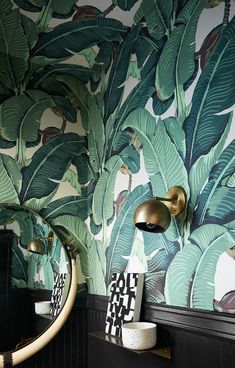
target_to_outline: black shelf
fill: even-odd
[[[115,345],[125,349],[130,350],[124,347],[122,343],[122,339],[119,337],[114,336],[106,333],[102,331],[93,331],[88,333],[88,335],[95,337],[101,340]],[[155,347],[150,349],[144,350],[131,350],[132,351],[138,354],[151,353],[169,360],[171,359],[171,347],[167,346],[168,347],[159,347],[156,345]]]

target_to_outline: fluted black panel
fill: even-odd
[[[43,349],[32,357],[17,366],[19,368],[86,368],[87,350],[87,315],[85,307],[75,306],[72,311],[68,319],[61,330],[51,342]]]

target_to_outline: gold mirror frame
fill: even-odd
[[[8,351],[4,353],[0,353],[0,368],[5,368],[6,364],[7,367],[14,366],[21,363],[39,351],[49,343],[55,336],[60,330],[67,319],[71,311],[76,297],[78,277],[77,276],[76,258],[72,248],[69,244],[67,247],[61,242],[67,251],[70,262],[71,270],[71,274],[70,285],[68,295],[65,303],[60,312],[56,318],[51,324],[50,326],[31,342],[19,349],[18,350]],[[0,205],[4,206],[24,208],[26,210],[33,213],[37,216],[41,217],[45,223],[51,226],[49,223],[42,218],[39,214],[32,210],[23,206],[13,204],[5,203],[1,203]],[[6,357],[11,360],[11,364],[5,362]]]
[[[71,255],[71,280],[69,292],[67,299],[60,313],[53,323],[40,335],[34,340],[32,342],[16,351],[10,352],[12,360],[12,366],[16,365],[20,363],[29,358],[40,350],[52,340],[59,331],[65,322],[69,315],[72,309],[75,300],[77,289],[77,279],[76,260]],[[0,356],[0,368],[4,368],[5,364],[4,363],[4,354]]]

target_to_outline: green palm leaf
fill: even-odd
[[[230,114],[223,111],[229,108],[234,104],[235,88],[235,74],[233,70],[233,64],[235,56],[235,16],[227,26],[223,33],[202,73],[201,74],[193,95],[192,106],[190,113],[184,124],[184,128],[186,135],[186,163],[189,168],[203,155],[207,155],[210,150],[217,144],[226,128],[230,118]]]
[[[12,211],[12,214],[11,219],[19,224],[20,230],[20,242],[25,248],[29,242],[34,238],[34,232],[33,228],[35,220],[35,218],[34,214],[30,213],[27,211],[25,211],[20,208],[16,212],[15,207]]]
[[[127,167],[129,171],[133,174],[135,174],[139,172],[140,168],[140,156],[133,145],[128,145],[127,147],[123,149],[120,153],[120,156],[123,162]]]
[[[50,141],[38,150],[33,156],[30,164],[22,169],[23,180],[22,189],[20,195],[21,203],[24,203],[30,199],[34,199],[39,202],[39,200],[43,208],[43,198],[45,199],[50,195],[58,188],[59,182],[63,177],[64,174],[74,157],[85,151],[85,139],[73,133],[69,133],[60,136]]]
[[[77,171],[77,175],[74,172],[73,179],[74,184],[70,182],[75,188],[79,194],[81,191],[81,185],[84,184],[88,184],[94,177],[95,176],[91,167],[90,160],[89,162],[89,157],[87,154],[83,154],[80,156],[75,158],[72,162],[76,167]],[[73,185],[76,183],[76,186]],[[80,189],[79,187],[80,184]]]
[[[183,187],[188,195],[189,191],[187,181],[187,173],[182,159],[180,156],[176,146],[172,141],[166,130],[164,122],[160,120],[157,123],[155,118],[146,110],[141,108],[130,113],[122,127],[123,129],[132,128],[138,135],[141,141],[143,149],[145,162],[145,166],[150,178],[159,172],[162,178],[163,185],[159,193],[158,188],[154,188],[160,196],[165,194],[166,191],[171,187],[177,185]],[[164,192],[160,192],[163,187]],[[171,160],[173,156],[175,160]],[[167,162],[169,163],[168,165],[164,164]]]
[[[198,160],[194,163],[189,172],[189,181],[191,190],[190,205],[191,209],[194,209],[198,197],[202,188],[207,181],[212,167],[217,161],[221,153],[229,133],[231,127],[232,117],[232,113],[229,117],[228,123],[226,127],[217,144],[211,148],[207,155],[203,155],[197,159]]]
[[[22,9],[31,12],[42,12],[45,18],[46,17],[47,17],[49,13],[51,17],[52,16],[56,18],[66,18],[70,17],[74,13],[73,6],[77,1],[73,0],[34,0],[33,2],[29,0],[14,0],[15,3]]]
[[[34,47],[38,40],[38,34],[36,26],[33,20],[22,14],[21,15],[21,19],[24,32],[28,44],[30,51]]]
[[[15,9],[7,14],[0,14],[0,42],[1,46],[0,57],[1,68],[0,71],[0,79],[3,84],[8,88],[15,90],[19,87],[20,83],[23,79],[28,66],[29,51],[27,42],[21,22],[21,17],[19,9]]]
[[[91,210],[88,205],[88,198],[81,196],[66,196],[66,197],[50,202],[46,207],[42,209],[40,213],[42,217],[48,220],[48,221],[52,221],[55,217],[57,217],[65,215],[77,216],[83,220],[86,220],[91,211]]]
[[[162,39],[165,34],[168,34],[170,27],[171,16],[173,8],[173,1],[156,0],[152,1],[147,0],[143,0],[141,5],[134,17],[135,23],[142,21],[144,17],[147,27],[148,31],[151,36],[157,40]]]
[[[10,203],[19,204],[19,200],[18,195],[20,191],[22,183],[22,178],[20,170],[15,160],[9,156],[2,154],[0,154],[0,189],[1,187],[0,194],[0,203]]]
[[[213,168],[210,174],[208,182],[199,197],[198,204],[193,220],[192,226],[195,228],[205,223],[212,222],[223,224],[229,222],[230,218],[233,218],[235,210],[233,196],[234,198],[234,183],[229,179],[233,177],[235,170],[235,158],[234,154],[235,144],[235,140],[233,140],[224,151],[218,161],[218,162]]]
[[[174,93],[178,83],[181,87],[182,90],[185,82],[193,75],[195,68],[195,61],[194,57],[195,47],[195,37],[198,20],[201,12],[204,6],[204,0],[189,0],[183,9],[179,14],[176,20],[176,26],[171,33],[169,38],[165,45],[159,60],[156,71],[156,87],[158,96],[162,100],[168,100]]]
[[[89,123],[92,119],[88,105],[90,103],[88,102],[92,100],[92,97],[86,86],[80,81],[74,77],[73,76],[63,75],[64,74],[56,76],[56,80],[65,84],[72,91],[73,95],[71,96],[70,97],[74,107],[79,109],[80,110],[83,128],[88,132],[89,130],[89,126],[88,128]]]
[[[145,167],[150,179],[153,189],[154,195],[164,196],[170,187],[177,185],[183,187],[189,198],[189,189],[187,179],[187,173],[182,159],[176,147],[166,129],[164,122],[160,120],[156,123],[156,121],[146,109],[138,109],[130,113],[123,125],[123,129],[128,128],[132,128],[138,135],[142,144],[144,156]],[[173,219],[167,233],[171,240],[176,241],[180,235],[178,227],[175,219]],[[175,160],[171,160],[173,156]],[[168,165],[164,164],[167,162],[169,163]]]
[[[192,281],[197,265],[200,260],[202,252],[198,247],[191,243],[187,242],[182,250],[181,250],[176,254],[169,267],[166,274],[165,288],[165,292],[166,304],[184,307],[189,307],[189,298]]]
[[[69,21],[55,27],[54,30],[48,33],[42,33],[39,38],[39,40],[33,51],[33,56],[45,56],[48,58],[55,58],[60,59],[70,57],[74,52],[78,53],[83,50],[92,46],[103,40],[110,41],[120,41],[122,36],[124,36],[128,28],[124,26],[120,22],[114,19],[98,18],[94,19],[90,19],[84,19],[72,21]]]
[[[165,275],[165,271],[158,271],[160,272],[150,273],[146,273],[145,276],[145,280],[144,297],[146,302],[159,303],[164,303],[165,301],[164,293]]]
[[[112,273],[116,272],[120,272],[125,270],[127,264],[127,260],[122,256],[130,256],[135,236],[136,230],[133,220],[134,212],[137,206],[144,201],[149,199],[153,196],[149,185],[144,186],[140,185],[133,190],[129,195],[122,208],[119,215],[116,220],[113,227],[110,242],[106,252],[107,265],[106,278],[106,282],[108,286]]]
[[[66,240],[71,242],[71,238],[65,237],[66,232],[68,232],[72,238],[75,249],[79,251],[81,262],[82,271],[87,281],[90,292],[96,294],[106,294],[106,288],[104,278],[103,269],[103,265],[101,265],[100,260],[99,253],[102,252],[102,244],[98,241],[93,238],[89,232],[87,226],[79,217],[75,217],[67,215],[56,218],[52,221],[52,225],[58,227],[58,231],[62,227],[62,233]]]
[[[28,90],[26,95],[21,95],[12,97],[7,100],[1,104],[0,109],[0,125],[2,132],[2,137],[10,141],[15,141],[20,138],[26,142],[35,142],[38,138],[38,132],[40,125],[41,118],[43,113],[47,108],[55,106],[55,104],[53,100],[50,96],[43,92],[38,90]]]
[[[124,88],[124,83],[126,79],[129,65],[134,45],[142,26],[136,26],[128,33],[124,40],[119,46],[116,52],[116,54],[111,70],[106,91],[104,96],[105,110],[105,120],[107,120],[109,116],[113,113],[119,102],[123,94]]]
[[[110,219],[113,215],[114,186],[115,184],[117,174],[123,164],[123,162],[119,156],[115,155],[108,160],[105,165],[104,170],[98,180],[94,191],[92,207],[93,212],[94,222],[98,225]]]
[[[156,66],[160,53],[160,49],[154,49],[150,55],[141,73],[141,79],[134,89],[130,93],[116,115],[112,128],[111,130],[107,123],[107,129],[110,129],[110,135],[107,135],[109,139],[108,152],[108,156],[109,158],[112,154],[113,147],[116,136],[121,129],[123,123],[130,112],[140,107],[144,107],[149,99],[155,91],[154,84],[154,78]]]
[[[199,228],[192,233],[191,240],[203,249],[203,255],[198,263],[195,271],[194,280],[191,291],[191,307],[203,309],[213,310],[213,303],[215,288],[214,279],[217,263],[219,258],[222,253],[233,246],[235,241],[235,234],[234,230],[229,231],[225,227],[214,224],[213,225],[207,224]]]
[[[87,132],[88,144],[89,158],[91,166],[94,172],[97,173],[102,165],[104,152],[105,140],[104,125],[103,120],[102,113],[99,106],[98,96],[94,96],[93,98],[90,97],[87,102],[87,107],[89,111],[90,118],[88,122],[88,134]]]
[[[168,269],[169,265],[177,252],[178,252],[180,248],[178,242],[173,242],[168,240],[167,236],[164,234],[158,234],[143,232],[143,236],[145,253],[147,257],[148,267],[148,272],[153,273],[151,272],[165,271]]]
[[[82,81],[86,82],[92,78],[93,72],[92,70],[83,66],[70,64],[60,63],[62,64],[56,64],[47,66],[42,70],[34,74],[30,81],[29,87],[32,88],[37,88],[49,77],[55,77],[58,75],[65,75],[70,76],[70,75]]]

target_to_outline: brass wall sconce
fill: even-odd
[[[27,250],[34,253],[42,255],[45,254],[47,254],[50,248],[52,247],[54,239],[54,233],[51,231],[50,230],[47,237],[43,237],[39,236],[39,237],[30,241],[27,246]],[[47,242],[47,246],[45,246],[45,244],[43,240],[46,240]]]
[[[166,198],[159,197],[155,197],[152,199],[144,202],[136,208],[134,215],[134,222],[136,227],[141,230],[144,231],[156,233],[161,233],[167,230],[170,224],[171,220],[171,216],[175,216],[181,214],[185,208],[186,204],[186,194],[183,188],[178,186],[170,188],[166,194]],[[166,201],[166,204],[162,203]]]

